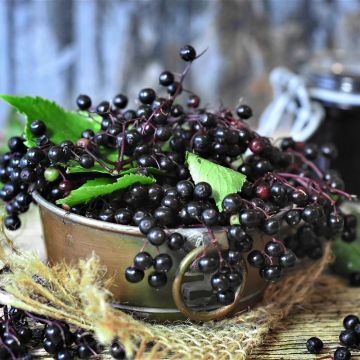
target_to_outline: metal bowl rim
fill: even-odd
[[[105,230],[117,233],[123,233],[131,235],[137,235],[146,236],[141,233],[138,227],[116,224],[88,218],[80,215],[75,214],[60,208],[43,198],[37,191],[33,191],[32,196],[36,203],[50,212],[66,220],[93,228],[96,228],[101,230]],[[169,229],[169,231],[178,231],[185,235],[192,233],[196,230],[203,232],[208,231],[203,227],[198,227],[196,228],[187,228]]]

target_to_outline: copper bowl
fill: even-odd
[[[234,303],[227,306],[220,307],[211,301],[211,289],[203,286],[210,281],[204,281],[204,275],[189,269],[194,260],[204,251],[202,241],[207,235],[206,228],[182,229],[175,229],[187,237],[188,248],[183,252],[170,251],[166,245],[160,247],[160,252],[169,254],[172,258],[174,265],[168,275],[168,281],[166,286],[160,289],[154,289],[149,286],[145,278],[142,282],[136,284],[128,283],[124,277],[124,270],[133,263],[133,259],[146,242],[146,238],[140,232],[137,227],[119,225],[91,219],[68,212],[47,201],[34,191],[33,197],[39,206],[48,259],[53,264],[63,260],[70,264],[78,262],[79,258],[85,258],[94,253],[98,256],[107,269],[107,276],[114,277],[114,283],[109,290],[113,293],[114,305],[121,309],[142,317],[160,320],[175,320],[187,318],[204,321],[220,318],[251,306],[260,300],[267,284],[259,275],[258,269],[246,266],[246,261],[242,261],[242,270],[244,277],[242,285],[237,289]],[[263,249],[264,244],[269,238],[256,232],[252,234],[254,242],[254,249]],[[228,246],[225,231],[217,228],[214,233],[221,248],[225,250]],[[147,246],[146,251],[155,256],[158,252],[153,246]]]

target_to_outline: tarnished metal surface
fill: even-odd
[[[85,258],[94,253],[98,256],[107,269],[107,276],[114,277],[114,285],[110,288],[117,306],[140,316],[162,319],[177,319],[183,317],[177,308],[173,299],[173,284],[178,268],[183,273],[185,269],[179,265],[186,254],[180,251],[174,252],[164,245],[159,248],[161,253],[167,253],[172,257],[174,265],[168,275],[168,281],[166,286],[160,289],[154,289],[149,286],[145,277],[142,282],[135,284],[128,283],[124,276],[125,269],[133,263],[133,258],[145,244],[146,239],[136,227],[113,224],[87,218],[67,212],[46,201],[35,192],[33,196],[39,206],[47,252],[49,262],[54,263],[63,260],[69,263],[76,263],[81,256]],[[249,267],[247,279],[244,283],[243,288],[237,291],[236,307],[232,306],[229,311],[236,311],[252,305],[259,300],[266,285],[259,275],[258,270]],[[207,235],[207,230],[203,228],[196,229],[176,229],[185,236],[191,238],[190,242],[199,244],[199,239]],[[226,236],[224,230],[219,229],[215,234],[221,246],[226,249]],[[263,248],[266,237],[253,235],[255,248]],[[153,246],[149,246],[145,249],[153,256],[157,256],[157,251]],[[218,311],[214,317],[224,316],[228,311]],[[190,251],[196,248],[191,245]]]

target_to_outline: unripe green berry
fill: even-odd
[[[49,182],[53,182],[56,181],[59,177],[60,175],[59,170],[53,167],[49,167],[45,170],[44,174],[44,178]]]

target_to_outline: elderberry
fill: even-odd
[[[165,273],[161,272],[152,272],[148,277],[148,283],[151,287],[156,288],[160,288],[166,285],[167,281],[167,277]]]
[[[334,360],[350,360],[351,358],[351,353],[347,348],[343,347],[339,347],[335,350],[334,355]]]
[[[186,45],[180,49],[180,57],[185,61],[189,62],[194,60],[196,56],[196,52],[194,48],[190,45]]]
[[[245,105],[241,105],[236,108],[236,112],[240,119],[246,120],[252,117],[253,113],[251,108],[249,106]]]
[[[167,86],[173,83],[174,81],[174,74],[169,71],[163,71],[159,76],[159,83],[164,86]]]
[[[112,358],[121,360],[126,358],[126,354],[124,349],[119,342],[114,342],[110,347],[109,352],[112,357]]]
[[[125,271],[125,276],[127,281],[132,283],[136,283],[141,281],[144,277],[144,272],[141,270],[134,267],[128,267]]]
[[[35,120],[30,123],[30,130],[32,134],[38,137],[45,134],[47,129],[46,130],[46,126],[44,122],[40,120]]]
[[[315,337],[312,337],[308,339],[306,343],[306,346],[308,350],[311,354],[319,354],[323,348],[323,343],[319,338]]]

